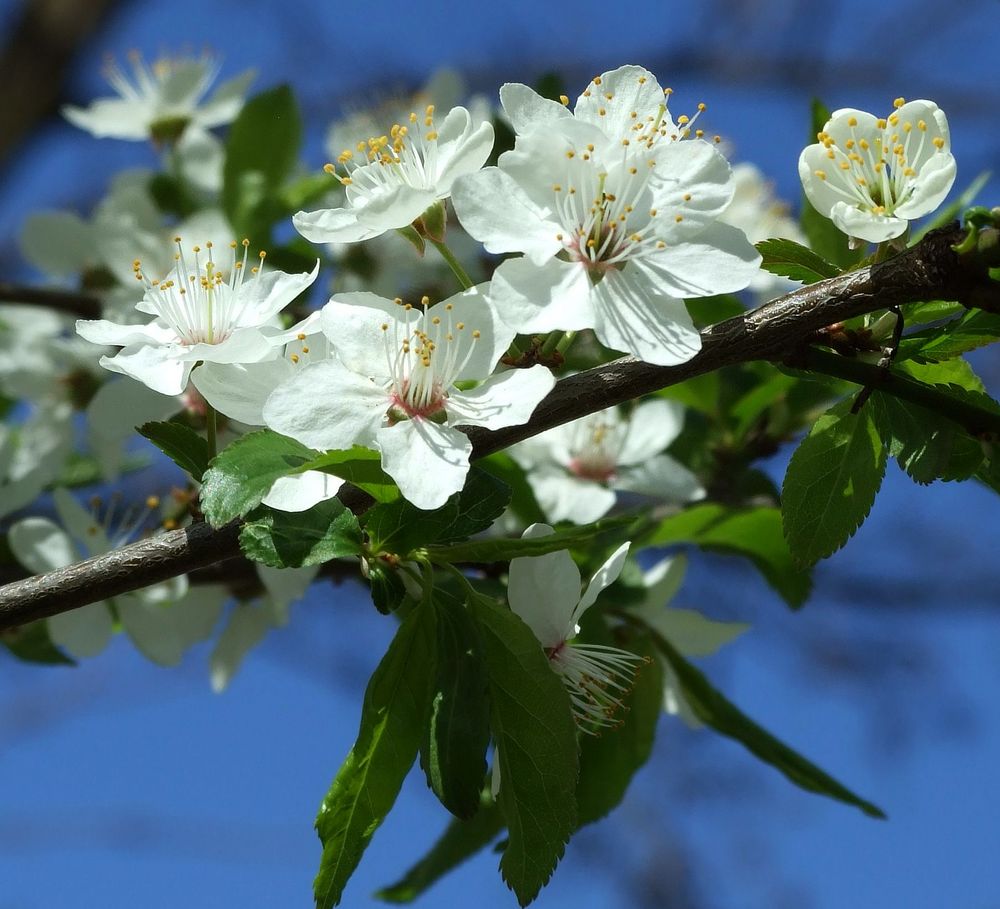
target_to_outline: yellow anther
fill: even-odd
[[[826,180],[826,174],[822,169],[814,171],[815,176],[822,180]]]
[[[571,149],[567,150],[565,154],[568,159],[571,159],[575,157],[575,153],[576,152]]]
[[[658,213],[657,209],[654,208],[649,210],[649,217],[654,218],[652,217],[656,217]]]
[[[922,131],[926,131],[927,126],[925,120],[918,120],[917,125],[918,129]]]
[[[675,216],[675,222],[679,223],[683,221],[683,216],[679,214]]]
[[[868,141],[863,138],[859,141],[859,145],[862,149],[867,151],[870,147]]]
[[[425,138],[429,141],[434,141],[438,139],[438,134],[436,131],[432,131],[427,133]]]
[[[473,330],[472,335],[473,339],[477,340],[480,338],[481,334],[479,330]]]
[[[599,107],[598,112],[599,116],[603,116],[602,117],[606,115],[606,109],[603,107]]]
[[[561,94],[559,98],[560,103],[564,106],[569,106],[569,99],[567,95]]]
[[[297,364],[298,363],[300,359],[298,355],[294,353],[290,355],[290,359],[293,364]]]
[[[704,130],[698,128],[695,132],[695,136],[700,139],[704,136]]]
[[[423,295],[420,301],[421,305],[426,308],[430,305],[430,299],[428,295]]]
[[[717,135],[713,136],[713,141],[715,144],[719,144],[723,141],[720,135]]]
[[[666,245],[664,241],[660,240],[656,242],[656,248],[658,249],[662,249],[666,248]]]
[[[664,95],[668,97],[674,93],[672,88],[668,87],[667,87],[663,89],[663,91]]]
[[[561,192],[563,187],[559,184],[554,184],[553,183],[552,188],[554,192]]]
[[[849,117],[847,122],[850,127],[856,127],[858,123],[857,118],[853,116]]]
[[[893,104],[896,109],[900,108],[905,104],[905,100],[903,97],[899,97],[894,100]]]
[[[888,117],[888,121],[891,125],[896,126],[899,122],[899,118],[898,114],[894,113]]]
[[[887,121],[883,118],[877,119],[877,127],[881,129],[885,129]]]
[[[296,339],[300,341],[304,341],[307,337],[305,333],[299,333],[296,335]]]
[[[593,79],[593,83],[596,87],[597,86],[601,85],[602,81],[602,80],[601,76],[595,76]]]
[[[690,118],[686,115],[680,115],[677,120],[678,125],[682,126],[687,123],[688,123]]]
[[[172,239],[174,243],[180,243],[182,239],[180,236],[176,236]]]
[[[629,169],[629,173],[633,175],[637,174],[637,168],[634,166],[630,166]]]
[[[152,495],[146,498],[146,504],[147,508],[153,509],[158,508],[160,504],[160,500],[158,496]]]
[[[943,138],[939,136],[933,139],[933,143],[938,150],[943,149],[945,143]]]
[[[250,243],[249,239],[245,237],[242,241],[243,248],[244,247],[245,248],[249,247]]]
[[[701,112],[705,111],[707,109],[707,105],[703,102],[699,102],[697,106],[697,109]]]
[[[828,150],[826,154],[828,158],[833,159],[835,158],[835,152],[831,149],[829,150]]]
[[[323,171],[329,175],[336,176],[336,168],[332,163],[328,163],[323,166]],[[339,160],[343,163],[347,160],[346,156],[346,152],[340,156]]]
[[[460,330],[464,330],[465,326],[465,322],[460,322],[456,323],[456,329],[462,331]]]
[[[265,259],[267,254],[265,250],[261,250],[259,253],[259,257],[261,260]]]

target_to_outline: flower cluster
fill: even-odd
[[[921,100],[907,102],[902,98],[895,99],[893,113],[884,119],[850,107],[835,111],[817,136],[818,142],[804,149],[799,160],[799,175],[810,203],[852,238],[878,243],[899,237],[907,230],[908,222],[936,210],[947,195],[956,177],[956,164],[950,150],[950,136],[946,116],[933,101]]]

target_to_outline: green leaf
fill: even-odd
[[[317,455],[313,453],[313,458],[299,467],[297,471],[317,470],[337,476],[368,493],[378,502],[391,502],[400,499],[398,488],[390,477],[381,469],[381,457],[379,453],[359,446],[340,451],[331,451]]]
[[[490,734],[487,688],[488,680],[482,646],[476,625],[468,614],[463,603],[437,588],[432,596],[437,620],[437,676],[429,726],[421,754],[421,761],[429,786],[444,806],[458,818],[469,819],[478,811],[486,770],[486,755]]]
[[[761,241],[754,245],[762,256],[761,267],[769,273],[790,278],[808,285],[821,280],[838,276],[842,272],[839,267],[829,262],[813,251],[789,239],[774,238]]]
[[[468,821],[453,820],[429,852],[405,873],[404,878],[374,894],[377,898],[393,903],[407,903],[413,901],[438,880],[466,860],[490,844],[504,828],[503,815],[487,793],[483,794],[481,806],[476,814]]]
[[[936,479],[951,480],[965,479],[973,475],[980,466],[985,455],[981,444],[950,419],[913,403],[879,392],[873,392],[869,402],[878,431],[891,456],[895,457],[901,468],[916,482],[926,484]]]
[[[277,479],[298,471],[303,465],[316,457],[316,452],[296,441],[266,429],[250,433],[232,443],[214,459],[204,476],[200,497],[201,507],[211,525],[218,527],[245,515],[259,504]]]
[[[526,478],[526,473],[507,452],[501,451],[479,460],[476,467],[489,473],[504,483],[511,491],[510,507],[525,526],[538,522],[545,522],[545,517]]]
[[[758,758],[774,767],[800,788],[823,795],[859,808],[868,816],[884,819],[885,815],[878,807],[858,796],[755,723],[713,687],[705,676],[691,664],[661,635],[650,629],[650,633],[658,649],[676,675],[686,701],[698,719],[718,732],[739,742]]]
[[[663,677],[648,638],[630,642],[630,650],[651,657],[647,665],[639,666],[633,687],[624,700],[624,709],[619,715],[620,723],[598,735],[580,736],[580,774],[577,789],[579,826],[599,820],[620,803],[634,774],[646,763],[652,750],[657,722],[663,707]]]
[[[901,341],[898,354],[900,359],[912,359],[923,362],[948,360],[964,353],[1000,340],[1000,315],[974,309],[947,325],[925,329],[908,335]]]
[[[25,662],[50,665],[76,665],[75,661],[67,656],[53,644],[45,621],[36,621],[20,627],[16,631],[0,634],[0,644],[6,647],[12,655]]]
[[[708,550],[742,555],[750,559],[773,588],[793,607],[797,608],[806,601],[812,586],[809,572],[796,564],[782,531],[781,510],[765,506],[736,510],[712,503],[694,506],[663,520],[646,545],[665,545],[690,542]]]
[[[532,901],[551,876],[576,825],[575,791],[578,773],[576,729],[566,688],[551,666],[534,634],[514,613],[478,596],[473,602],[475,618],[480,628],[489,676],[490,718],[500,772],[499,803],[510,835],[500,863],[501,874],[523,907]]]
[[[416,607],[404,620],[388,650],[373,675],[366,690],[357,740],[321,805],[315,825],[324,848],[320,868],[313,886],[318,909],[325,909],[338,904],[346,884],[375,831],[393,805],[403,781],[416,757],[430,706],[435,663],[434,611],[428,603]]]
[[[357,518],[337,498],[320,502],[303,512],[286,512],[261,506],[242,527],[240,533],[240,547],[248,558],[275,568],[301,567],[321,564],[335,558],[358,555],[362,548],[362,535]]]
[[[907,325],[918,325],[945,320],[969,311],[962,304],[949,301],[935,300],[908,304],[904,304],[901,309]]]
[[[403,500],[374,507],[369,513],[365,528],[375,551],[393,553],[402,557],[415,549],[438,543],[443,544],[466,539],[473,534],[489,528],[510,502],[511,490],[501,481],[480,469],[472,468],[462,491],[453,495],[441,508],[431,511],[422,510]]]
[[[406,588],[399,571],[393,567],[379,560],[373,560],[369,565],[368,571],[372,600],[377,610],[383,614],[390,614],[400,607],[408,595]]]
[[[169,422],[148,422],[137,428],[138,433],[150,441],[181,468],[190,474],[196,481],[200,481],[208,467],[209,458],[207,441],[192,429],[180,423]]]
[[[801,564],[810,565],[840,549],[859,527],[869,513],[885,471],[886,453],[869,409],[865,408],[858,415],[848,412],[851,403],[849,399],[822,415],[794,453],[787,468],[782,491],[782,514],[785,535],[793,555]]]
[[[617,518],[605,519],[592,524],[562,528],[547,536],[527,539],[518,538],[481,540],[445,545],[428,546],[428,552],[435,561],[455,563],[462,562],[487,563],[506,561],[519,556],[537,556],[585,542],[604,531],[626,527],[635,520],[630,515]]]
[[[230,128],[226,144],[221,200],[222,208],[238,232],[262,242],[269,235],[271,222],[284,211],[277,197],[283,183],[296,165],[302,136],[301,116],[291,89],[287,86],[279,86],[249,99]]]

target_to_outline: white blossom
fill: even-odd
[[[344,207],[297,213],[292,219],[296,229],[312,242],[356,242],[373,238],[388,230],[406,227],[433,205],[449,196],[455,179],[481,168],[492,149],[494,136],[490,122],[474,123],[468,110],[463,107],[453,107],[439,125],[435,122],[435,105],[427,105],[421,115],[413,111],[404,124],[394,123],[388,135],[377,135],[340,154],[337,161],[347,175],[338,177],[346,190]],[[326,165],[329,172],[337,173],[333,165]]]
[[[523,257],[503,262],[494,274],[491,297],[504,319],[519,332],[592,329],[604,344],[652,363],[668,365],[688,360],[700,349],[700,340],[682,300],[743,289],[757,272],[760,258],[741,232],[717,220],[734,193],[729,166],[713,145],[702,140],[687,116],[674,122],[666,108],[666,95],[650,72],[629,65],[595,78],[579,98],[573,113],[561,104],[544,99],[522,84],[505,84],[500,100],[517,133],[515,148],[501,156],[498,165],[456,181],[452,201],[462,225],[492,253],[524,252]]]
[[[685,657],[700,657],[710,655],[746,631],[750,626],[744,623],[718,621],[707,618],[698,611],[674,608],[667,605],[676,594],[683,580],[687,563],[683,554],[662,560],[644,573],[643,581],[646,591],[641,602],[630,607],[630,611],[645,624],[661,635]],[[660,661],[664,682],[664,709],[667,713],[679,716],[688,726],[697,727],[702,725],[686,700],[680,682],[668,661],[662,657]]]
[[[266,425],[313,448],[344,450],[358,444],[381,452],[383,469],[395,480],[405,498],[421,509],[435,509],[464,486],[472,444],[458,426],[481,426],[492,429],[523,424],[555,382],[550,372],[541,366],[490,374],[515,333],[498,321],[481,285],[435,305],[418,307],[364,293],[336,295],[321,311],[321,324],[336,357],[306,366],[271,394],[262,410]]]
[[[233,241],[228,281],[216,261],[211,243],[206,244],[204,264],[200,257],[201,247],[193,247],[194,259],[190,266],[177,237],[176,265],[165,280],[149,280],[138,259],[133,262],[134,274],[145,284],[145,294],[135,309],[157,317],[146,325],[127,325],[104,320],[81,320],[76,323],[79,335],[94,343],[123,347],[115,356],[101,356],[100,364],[107,369],[133,377],[155,391],[172,396],[184,392],[192,369],[198,361],[232,363],[249,362],[269,358],[279,340],[292,338],[300,331],[299,325],[283,331],[275,323],[277,314],[316,279],[319,262],[311,273],[294,275],[264,270],[264,251],[260,253],[260,265],[247,269],[248,240],[244,240],[242,261],[237,260]]]
[[[526,473],[527,480],[545,516],[553,522],[567,520],[580,524],[598,520],[615,505],[617,491],[627,491],[677,503],[692,501],[703,497],[705,493],[698,480],[688,469],[663,452],[683,428],[683,408],[675,402],[654,398],[641,403],[626,417],[617,407],[601,411],[544,432],[511,448],[510,453]]]
[[[204,609],[193,609],[182,602],[187,589],[187,577],[182,575],[165,582],[59,614],[46,620],[52,641],[73,656],[83,658],[96,655],[106,646],[112,634],[116,617],[137,647],[150,659],[162,665],[176,665],[189,645],[209,634],[219,613],[206,615]],[[158,501],[149,499],[145,510],[116,516],[114,502],[101,521],[95,513],[86,511],[67,490],[57,487],[52,496],[60,524],[43,517],[30,517],[13,524],[7,538],[15,557],[30,570],[40,573],[51,571],[118,548],[141,530]]]
[[[613,718],[622,705],[622,698],[631,689],[636,668],[645,659],[622,649],[599,645],[575,644],[571,641],[579,632],[579,620],[603,590],[617,579],[624,565],[630,543],[620,546],[598,570],[582,593],[579,570],[568,552],[560,550],[536,557],[517,557],[510,562],[508,581],[508,598],[511,609],[529,626],[544,650],[554,671],[559,674],[568,691],[574,716],[582,732],[595,733],[614,722]],[[532,524],[521,537],[528,539],[547,536],[555,531],[545,524]]]
[[[152,139],[159,142],[174,142],[188,131],[201,131],[232,122],[242,108],[244,95],[254,73],[249,71],[220,85],[209,98],[204,99],[219,70],[218,60],[208,52],[197,57],[162,57],[149,64],[137,50],[128,54],[128,68],[123,68],[112,57],[107,60],[104,75],[118,97],[95,100],[86,108],[65,105],[63,113],[67,120],[98,138],[107,137],[131,140]]]
[[[946,116],[933,101],[896,99],[893,112],[886,118],[877,118],[872,114],[851,108],[837,109],[817,136],[818,142],[803,149],[799,161],[799,173],[807,198],[817,211],[830,219],[851,238],[877,243],[897,238],[907,231],[908,222],[933,212],[945,198],[955,180],[956,164],[950,150],[950,136]]]

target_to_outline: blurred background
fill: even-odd
[[[1000,791],[995,770],[1000,763],[1000,619],[996,549],[1000,500],[974,482],[918,488],[891,463],[872,515],[846,550],[818,566],[814,596],[800,614],[791,614],[749,567],[697,553],[676,604],[753,624],[753,632],[703,665],[712,680],[755,719],[889,813],[885,823],[798,790],[733,744],[664,716],[654,755],[616,814],[576,836],[538,906],[667,907],[671,909],[834,909],[839,906],[1000,908]],[[60,119],[58,107],[110,94],[100,74],[103,56],[212,49],[222,56],[222,79],[256,68],[254,90],[291,82],[308,123],[306,163],[317,170],[328,158],[322,140],[333,119],[391,93],[416,89],[442,66],[461,72],[471,90],[494,96],[500,84],[559,72],[573,98],[592,75],[628,62],[645,65],[673,89],[678,113],[707,101],[706,131],[723,134],[733,159],[756,163],[795,207],[799,194],[795,161],[808,136],[810,100],[886,113],[896,96],[935,99],[949,116],[960,189],[1000,162],[999,7],[998,1],[818,4],[775,0],[544,4],[512,0],[492,8],[464,3],[354,4],[124,0],[0,1],[0,280],[39,280],[21,260],[16,237],[28,213],[46,208],[88,213],[118,170],[157,163],[144,144],[94,139]],[[310,826],[320,800],[356,733],[361,693],[393,630],[358,586],[325,583],[294,608],[292,622],[253,651],[225,695],[211,695],[204,647],[194,649],[176,671],[151,666],[120,638],[101,656],[76,668],[29,667],[0,654],[0,909],[84,906],[308,906],[320,847]],[[424,851],[447,820],[419,775],[412,775],[345,894],[345,906],[377,905],[368,894],[394,880]],[[423,905],[514,906],[486,852],[426,894]],[[994,394],[1000,392],[998,354],[988,349],[974,363]],[[979,200],[1000,204],[1000,181],[993,176]],[[780,480],[787,451],[766,466]]]

